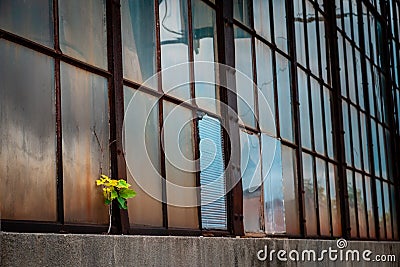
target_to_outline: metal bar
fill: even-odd
[[[342,236],[349,239],[350,235],[349,223],[350,224],[348,199],[346,173],[344,159],[344,144],[343,119],[339,114],[342,114],[340,83],[340,72],[338,50],[338,42],[336,18],[335,10],[336,10],[334,2],[329,0],[325,0],[324,5],[327,11],[327,19],[329,23],[327,23],[327,35],[329,36],[330,44],[330,49],[332,72],[332,87],[333,89],[331,106],[332,114],[337,114],[333,118],[332,125],[334,134],[333,138],[334,144],[334,153],[338,162],[337,168],[338,172],[339,186],[339,194],[341,214]]]
[[[61,89],[60,60],[56,58],[54,61],[54,72],[55,90],[56,128],[56,157],[57,179],[57,220],[60,224],[64,224],[64,205],[63,182],[63,174],[62,139],[62,128],[61,105]],[[53,15],[54,19],[53,23],[54,33],[54,46],[56,51],[60,51],[59,44],[59,36],[58,19],[59,21],[58,12],[58,0],[53,0]]]
[[[110,122],[110,142],[112,176],[121,179],[127,180],[127,174],[126,165],[124,157],[123,138],[124,103],[123,82],[122,51],[121,24],[120,0],[107,0],[106,5],[107,15],[107,34],[108,66],[113,78],[109,80]],[[127,210],[119,209],[114,200],[112,219],[117,226],[118,231],[126,235],[129,231],[129,219]]]

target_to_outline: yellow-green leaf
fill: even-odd
[[[132,198],[136,196],[136,192],[134,190],[125,188],[123,189],[121,189],[119,193],[119,196],[126,199]]]

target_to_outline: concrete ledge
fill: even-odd
[[[316,250],[318,257],[321,250],[330,248],[338,249],[336,241],[322,240],[309,240],[258,238],[219,238],[192,237],[126,236],[39,234],[9,233],[2,232],[0,236],[0,266],[322,266],[400,266],[400,242],[393,242],[349,241],[346,249],[351,250],[359,249],[361,255],[362,251],[367,249],[373,252],[371,256],[379,254],[392,254],[396,256],[396,262],[388,263],[369,263],[362,261],[330,261],[327,254],[323,262],[295,262],[291,261],[283,262],[278,260],[275,252],[273,261],[260,261],[257,257],[257,252],[267,246],[268,251],[284,249],[288,252],[295,249],[299,251],[306,250]]]

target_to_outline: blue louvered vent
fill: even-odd
[[[227,229],[227,218],[225,188],[224,165],[224,160],[222,151],[223,147],[221,124],[218,120],[208,116],[204,116],[198,123],[200,142],[200,166],[201,170],[200,175],[200,182],[202,186],[201,193],[201,207],[202,225],[203,229]]]

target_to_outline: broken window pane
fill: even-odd
[[[243,203],[244,227],[246,232],[261,232],[261,184],[260,147],[258,135],[250,134],[242,131],[240,132],[241,154],[241,166],[243,189]]]

